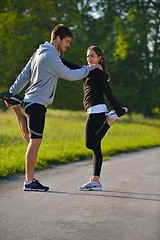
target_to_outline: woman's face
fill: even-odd
[[[88,50],[87,53],[87,59],[88,65],[94,64],[98,64],[101,58],[101,57],[98,56],[95,51],[91,50]]]

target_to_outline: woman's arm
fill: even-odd
[[[104,72],[97,70],[95,71],[99,74],[97,74],[97,80],[99,81],[97,81],[102,91],[105,95],[108,100],[116,112],[119,117],[125,114],[125,111],[122,107],[120,103],[116,97],[115,97],[109,84],[107,81],[107,76]]]

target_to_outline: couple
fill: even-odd
[[[72,33],[69,28],[59,23],[51,32],[51,41],[40,45],[36,52],[32,56],[14,83],[10,88],[8,93],[0,93],[0,97],[5,101],[8,107],[12,107],[17,117],[21,132],[24,138],[28,142],[28,146],[25,157],[25,180],[23,188],[24,191],[48,191],[49,187],[42,185],[39,181],[34,178],[34,171],[38,153],[42,140],[45,121],[45,115],[47,106],[53,102],[58,78],[61,78],[72,81],[84,79],[84,106],[88,114],[86,125],[86,147],[93,151],[93,175],[88,183],[78,188],[81,190],[103,190],[100,181],[99,182],[102,163],[101,140],[110,127],[118,118],[126,113],[127,109],[122,107],[118,101],[113,95],[108,83],[109,75],[106,70],[106,65],[102,50],[98,46],[93,46],[87,49],[87,58],[88,66],[81,67],[66,60],[60,58],[60,53],[65,52],[70,45],[72,38]],[[30,81],[30,84],[25,93],[24,100],[23,98],[25,115],[19,105],[23,100],[17,95]],[[104,93],[114,109],[109,113],[105,104],[103,95]]]

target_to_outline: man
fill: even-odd
[[[48,191],[49,187],[42,185],[39,181],[34,178],[34,171],[38,153],[42,141],[45,119],[46,107],[53,102],[54,97],[58,80],[58,78],[61,78],[72,81],[79,80],[87,76],[89,72],[96,68],[102,68],[96,64],[89,66],[85,66],[80,69],[76,70],[72,70],[66,67],[62,62],[60,58],[60,52],[65,52],[70,45],[72,38],[72,33],[69,28],[62,24],[58,24],[51,32],[51,41],[40,45],[36,52],[32,56],[25,67],[9,90],[10,93],[1,93],[0,97],[7,102],[8,106],[13,106],[13,109],[17,117],[19,122],[20,128],[25,139],[28,143],[28,147],[26,152],[25,159],[26,164],[25,169],[25,180],[23,188],[24,191]],[[21,100],[17,94],[28,84],[26,83],[30,82],[30,86],[26,90],[24,98],[24,109],[27,117],[27,121],[20,107],[15,105],[20,104]]]

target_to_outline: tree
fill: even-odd
[[[39,0],[38,3],[33,0],[23,0],[19,2],[18,0],[1,0],[0,5],[0,66],[1,82],[0,91],[8,90],[9,86],[11,85],[30,57],[40,44],[47,40],[50,41],[50,33],[53,27],[59,23],[63,23],[72,29],[74,36],[72,42],[72,47],[66,52],[64,57],[83,66],[86,62],[86,49],[91,45],[98,45],[102,47],[107,57],[108,69],[112,77],[111,85],[116,95],[122,103],[128,107],[130,112],[140,112],[146,115],[150,116],[155,112],[160,112],[159,60],[160,52],[160,4],[158,0],[128,0],[124,1],[118,0],[80,0],[76,1],[72,0]],[[82,81],[72,83],[62,80],[58,86],[55,100],[53,107],[59,108],[76,109],[83,109],[82,103],[83,97]]]
[[[116,93],[121,101],[122,102],[127,105],[130,111],[140,112],[146,115],[152,115],[153,106],[160,106],[158,102],[159,96],[160,94],[158,80],[158,63],[160,35],[159,21],[159,11],[160,7],[158,1],[134,0],[122,2],[118,0],[114,1],[108,0],[102,1],[97,4],[97,11],[99,11],[101,16],[97,22],[98,36],[101,36],[101,44],[107,53],[108,65],[111,72],[111,76],[113,80],[111,84]]]

